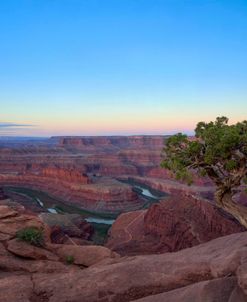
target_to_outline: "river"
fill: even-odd
[[[117,216],[113,214],[95,213],[89,211],[83,210],[73,205],[69,205],[58,199],[50,196],[46,193],[30,189],[14,187],[10,187],[7,189],[18,194],[29,197],[35,204],[36,202],[36,207],[44,208],[48,212],[56,214],[61,213],[76,213],[81,215],[83,219],[91,223],[109,226],[113,224]],[[160,197],[152,191],[146,186],[139,183],[128,182],[132,187],[135,192],[142,197],[147,200],[145,207],[149,207],[151,203],[159,201]]]

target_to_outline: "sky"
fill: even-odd
[[[227,116],[232,123],[247,119],[247,0],[104,0],[0,0],[0,136],[9,135],[24,136],[81,135],[104,135],[167,134],[179,132],[192,133],[197,121],[209,121],[223,115]]]

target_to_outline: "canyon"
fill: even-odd
[[[22,302],[109,302],[194,301],[247,302],[246,264],[247,231],[234,218],[218,208],[214,203],[214,194],[215,188],[208,178],[195,176],[192,186],[176,180],[170,172],[160,167],[161,155],[167,136],[132,136],[128,137],[115,136],[111,137],[55,137],[44,139],[0,140],[0,300]],[[43,241],[41,246],[36,246],[18,237],[18,233],[26,228],[36,228],[42,231]],[[243,186],[234,197],[236,202],[246,205],[247,199]]]
[[[163,137],[158,137],[154,139],[149,137],[120,137],[106,138],[97,137],[93,138],[53,138],[42,141],[42,143],[21,143],[9,144],[5,143],[0,150],[0,184],[15,186],[20,186],[42,190],[54,196],[58,196],[68,202],[72,202],[83,208],[89,209],[93,211],[116,213],[142,208],[144,202],[132,189],[130,185],[120,182],[117,178],[123,175],[138,175],[146,170],[151,170],[153,166],[158,165],[160,156],[160,151],[163,145]],[[150,146],[154,143],[150,150]]]
[[[145,204],[145,200],[132,189],[131,181],[138,182],[156,190],[168,193],[181,192],[187,192],[193,194],[212,197],[213,187],[209,180],[195,177],[195,184],[191,187],[173,180],[169,172],[160,168],[161,153],[166,136],[137,136],[121,137],[112,137],[56,137],[35,141],[30,140],[16,141],[0,140],[0,185],[16,187],[24,187],[31,188],[46,192],[53,196],[58,197],[66,202],[75,204],[80,207],[92,211],[116,214],[141,209]]]
[[[106,247],[101,246],[76,244],[73,240],[61,243],[52,242],[52,229],[42,218],[27,212],[25,208],[19,204],[8,199],[4,198],[0,203],[0,302],[12,301],[19,302],[124,302],[134,301],[143,302],[158,302],[167,301],[172,302],[189,301],[245,302],[247,298],[247,231],[221,237],[199,245],[176,252],[148,255],[130,256],[124,257]],[[35,246],[17,237],[18,231],[30,227],[42,229],[44,241],[41,246]]]
[[[0,185],[10,197],[35,212],[46,212],[80,214],[100,230],[104,227],[104,240],[110,226],[120,213],[126,213],[125,218],[134,211],[144,211],[154,203],[165,200],[170,196],[178,196],[178,200],[181,199],[181,206],[184,198],[199,199],[213,202],[215,187],[207,177],[198,177],[194,172],[194,183],[189,186],[185,183],[175,180],[171,172],[160,167],[161,156],[167,136],[112,136],[96,137],[56,137],[35,139],[29,138],[24,139],[0,138]],[[247,205],[247,196],[243,189],[235,195],[236,201]],[[181,209],[175,209],[179,213]]]
[[[70,203],[74,203],[83,208],[98,212],[118,213],[133,210],[137,210],[143,207],[145,201],[133,191],[131,185],[126,180],[138,182],[156,190],[172,194],[181,192],[213,199],[214,187],[210,180],[206,178],[195,176],[193,185],[189,186],[174,179],[169,171],[160,168],[161,154],[167,136],[110,136],[106,137],[54,137],[38,140],[12,140],[0,139],[0,185],[21,186],[41,190]],[[246,198],[245,194],[235,195],[243,204]]]

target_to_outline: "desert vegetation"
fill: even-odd
[[[186,180],[190,185],[193,181],[193,176],[192,171],[195,170],[202,175],[206,175],[213,181],[216,186],[215,198],[217,205],[235,217],[243,226],[247,227],[247,208],[234,202],[232,198],[235,193],[239,190],[242,184],[247,183],[247,121],[239,122],[235,124],[229,125],[227,117],[217,117],[216,121],[207,123],[203,122],[198,123],[195,130],[195,138],[189,138],[186,134],[179,133],[169,138],[163,150],[163,159],[161,166],[174,172],[174,176],[178,179]]]
[[[22,229],[17,232],[16,237],[21,240],[29,243],[32,245],[38,246],[39,247],[43,246],[44,239],[43,238],[43,233],[41,229],[34,227],[27,227]]]

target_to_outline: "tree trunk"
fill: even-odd
[[[240,204],[235,203],[232,198],[232,193],[230,189],[220,188],[218,188],[215,194],[216,202],[217,205],[238,220],[240,224],[247,228],[247,207],[244,206]]]

